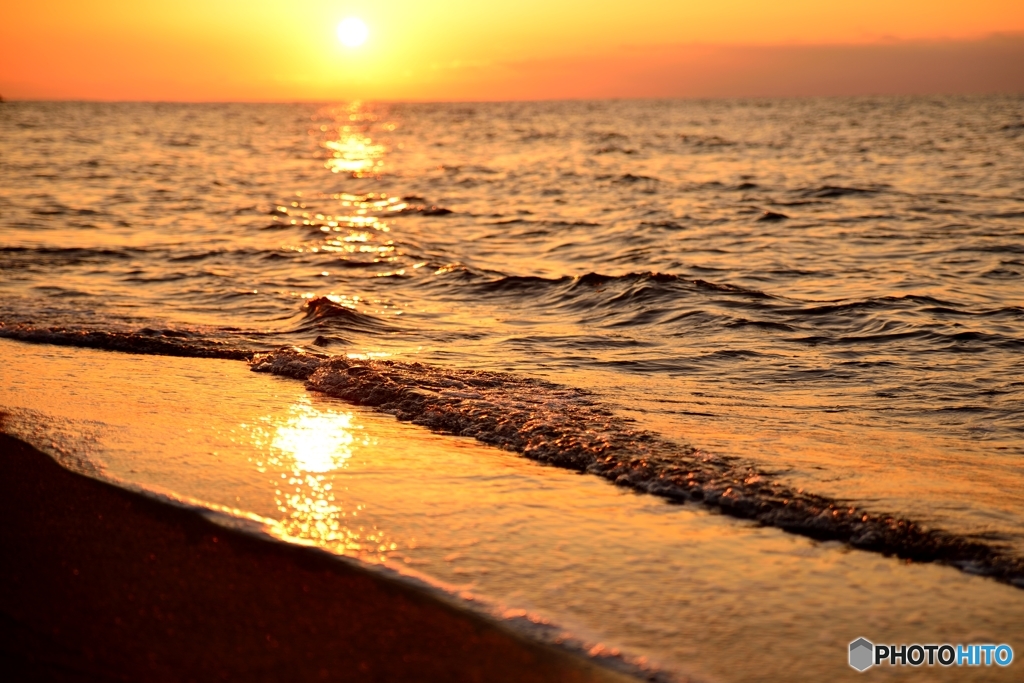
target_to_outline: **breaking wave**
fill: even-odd
[[[691,501],[718,508],[724,513],[818,539],[842,541],[860,549],[895,555],[912,560],[942,562],[1024,588],[1024,561],[984,542],[934,529],[895,515],[872,513],[840,501],[787,487],[773,475],[742,459],[712,455],[635,427],[585,391],[512,374],[440,368],[418,363],[330,358],[293,348],[254,356],[252,370],[305,380],[307,389],[379,410],[440,433],[470,437],[544,463],[600,476],[620,485],[680,502]]]

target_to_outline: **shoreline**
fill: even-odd
[[[608,420],[606,409],[587,399],[564,424],[539,424],[534,415],[505,408],[489,413],[474,406],[464,411],[461,398],[432,395],[448,381],[471,386],[475,393],[494,384],[493,376],[506,383],[502,391],[550,389],[555,395],[586,396],[588,391],[500,372],[469,371],[388,360],[349,362],[343,357],[286,346],[271,351],[185,344],[154,329],[124,334],[64,330],[32,331],[0,324],[0,338],[20,343],[83,348],[136,355],[247,361],[253,371],[304,381],[306,388],[396,417],[439,434],[469,436],[480,442],[522,455],[531,460],[603,478],[616,484],[676,503],[692,503],[734,517],[818,541],[838,541],[855,549],[918,563],[938,563],[968,574],[984,576],[1017,589],[1024,589],[1024,558],[982,534],[951,531],[901,512],[883,509],[872,511],[856,503],[787,485],[763,465],[742,458],[710,455],[619,420]],[[583,417],[591,421],[590,429],[580,429],[576,423]],[[551,438],[552,430],[561,431],[561,438]]]
[[[250,681],[310,680],[441,681],[636,681],[550,645],[532,641],[480,615],[448,605],[421,590],[336,561],[317,550],[281,544],[215,525],[194,511],[169,506],[130,491],[68,471],[30,445],[0,433],[0,478],[5,522],[0,533],[5,556],[0,565],[0,657],[17,681],[216,680],[243,678]]]

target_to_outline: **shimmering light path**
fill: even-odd
[[[298,382],[254,374],[242,362],[138,356],[0,341],[0,406],[9,413],[4,428],[74,466],[99,465],[105,476],[278,521],[278,532],[366,561],[421,575],[457,594],[478,597],[507,618],[547,621],[605,652],[618,651],[706,681],[859,680],[845,662],[846,643],[861,635],[877,642],[1007,642],[1024,652],[1024,591],[934,565],[915,565],[800,538],[618,489],[596,478],[545,467],[465,439],[445,437],[305,391]],[[1007,681],[998,669],[935,669],[927,671],[933,680]],[[921,671],[873,671],[889,680],[915,680]]]

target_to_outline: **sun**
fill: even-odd
[[[369,36],[369,30],[365,23],[360,19],[355,17],[348,17],[341,21],[337,27],[337,33],[339,41],[347,47],[357,47],[363,44]]]

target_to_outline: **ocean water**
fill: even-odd
[[[1012,585],[1024,581],[1024,98],[1006,97],[448,104],[181,104],[10,103],[0,106],[0,333],[15,340],[197,358],[191,377],[223,359],[255,359],[256,382],[286,382],[319,401],[342,399],[390,413],[457,451],[466,438],[587,475],[535,505],[548,510],[547,525],[576,515],[554,503],[613,481],[664,513],[637,538],[637,556],[666,567],[689,541],[650,530],[681,510],[726,511],[722,529],[783,529],[879,558],[879,553],[950,564],[941,577],[967,570]],[[477,589],[513,609],[523,607],[681,671],[727,680],[753,680],[748,669],[685,667],[673,625],[686,609],[629,613],[633,631],[617,622],[630,599],[606,600],[604,617],[581,617],[550,594],[486,583]],[[0,406],[63,414],[53,401],[16,397],[56,395],[25,368],[0,387]],[[130,457],[109,437],[82,438],[99,446],[84,454],[131,481]],[[210,487],[176,493],[224,506],[232,475],[222,466]],[[736,564],[759,562],[750,534],[704,531],[730,538]],[[188,467],[181,464],[139,485],[186,489]],[[211,413],[240,400],[227,386],[202,393]],[[105,382],[103,354],[73,357],[91,368],[79,381]],[[623,568],[622,592],[667,579]],[[525,550],[490,547],[491,575]],[[557,469],[539,468],[528,486],[563,486]],[[338,451],[331,420],[313,423],[326,441],[310,447]],[[452,487],[483,490],[490,465]],[[366,502],[401,500],[379,486],[360,491]],[[609,517],[607,527],[621,549],[631,535]],[[591,509],[580,527],[596,534],[602,513]]]

